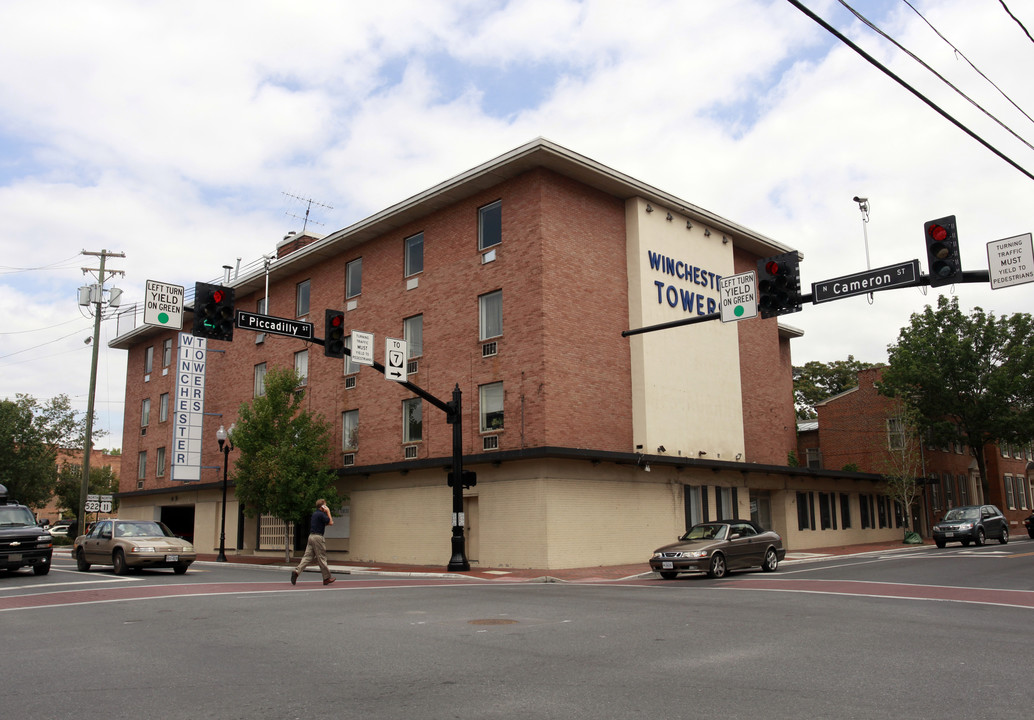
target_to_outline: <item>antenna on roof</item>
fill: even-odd
[[[333,210],[332,206],[320,203],[310,198],[305,198],[291,194],[286,192],[282,192],[283,195],[300,201],[306,203],[306,209],[303,217],[287,212],[284,213],[288,216],[303,220],[303,227],[301,233],[305,233],[309,219],[311,208],[314,205],[325,208],[329,210]],[[317,225],[324,225],[314,220],[312,222]]]

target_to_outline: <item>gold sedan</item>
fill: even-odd
[[[172,568],[176,574],[183,574],[196,559],[196,551],[190,542],[176,536],[161,522],[142,520],[104,519],[94,524],[87,534],[77,537],[73,546],[73,553],[79,570],[84,572],[89,570],[92,564],[113,565],[115,574],[124,575],[130,569],[153,568]]]

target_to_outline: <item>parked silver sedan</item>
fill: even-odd
[[[703,523],[695,525],[675,543],[656,549],[650,561],[651,568],[667,580],[676,578],[679,573],[694,572],[706,572],[711,578],[722,578],[731,570],[758,567],[767,572],[775,571],[786,554],[781,537],[773,531],[767,531],[751,521],[738,519]]]

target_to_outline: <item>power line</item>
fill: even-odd
[[[1028,178],[1034,181],[1034,175],[993,146],[891,71],[849,39],[803,5],[797,0],[787,0],[791,4],[861,56],[871,64],[910,92],[936,112]]]
[[[1034,43],[1034,38],[1032,38],[1031,34],[1024,25],[1010,10],[1006,4],[1004,0],[1000,0],[1000,3],[1005,10],[1008,15],[1017,23],[1029,39]]]

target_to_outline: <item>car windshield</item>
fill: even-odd
[[[172,536],[172,533],[160,523],[152,521],[133,521],[131,522],[118,522],[115,526],[115,537],[155,537]]]
[[[724,539],[726,535],[728,526],[724,524],[711,523],[695,525],[684,535],[679,539],[685,541]]]
[[[34,517],[30,511],[23,507],[8,506],[6,507],[0,507],[0,526],[11,527],[23,527],[36,525]]]
[[[945,521],[975,520],[979,517],[977,507],[968,507],[966,508],[956,508],[948,511],[944,518]]]

